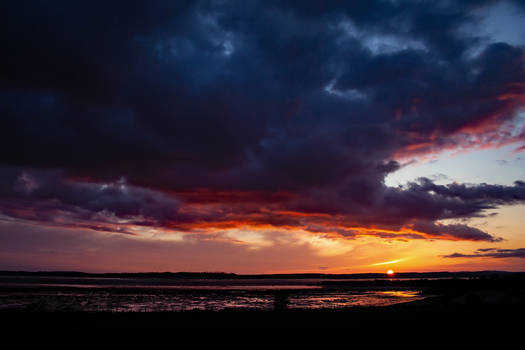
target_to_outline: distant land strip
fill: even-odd
[[[0,276],[38,276],[61,277],[125,278],[174,278],[197,279],[349,279],[400,278],[461,278],[492,277],[514,275],[525,275],[525,272],[491,271],[434,272],[406,272],[396,273],[394,277],[388,276],[384,273],[365,273],[343,274],[306,273],[288,274],[240,274],[221,272],[150,272],[130,273],[126,272],[120,273],[92,273],[73,271],[17,271],[5,270],[0,272]]]

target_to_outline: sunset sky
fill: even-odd
[[[229,0],[187,1],[56,1],[1,1],[0,130],[0,270],[71,270],[91,272],[200,271],[247,273],[433,271],[496,270],[525,271],[525,1],[315,1]]]

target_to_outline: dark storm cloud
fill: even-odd
[[[488,234],[474,230],[470,231],[462,227],[455,227],[448,225],[436,227],[432,222],[436,220],[479,217],[488,215],[486,211],[500,206],[525,202],[525,185],[519,180],[512,186],[479,184],[475,185],[456,184],[438,185],[426,178],[421,178],[416,182],[411,182],[401,187],[384,187],[383,191],[379,193],[379,198],[374,206],[369,206],[373,211],[373,215],[368,219],[372,223],[375,214],[377,222],[396,224],[411,222],[425,232],[431,232],[435,234],[446,229],[451,234],[457,237],[488,237]],[[428,222],[423,225],[424,221]]]
[[[176,219],[176,212],[180,203],[175,199],[161,193],[128,185],[124,178],[112,183],[98,184],[64,180],[58,172],[46,171],[19,172],[14,169],[2,168],[2,176],[0,208],[4,214],[14,218],[25,219],[48,223],[65,223],[64,219],[69,219],[67,223],[70,227],[73,220],[88,220],[94,223],[90,228],[97,228],[97,223],[147,225],[162,225]]]
[[[18,169],[3,169],[0,208],[4,214],[12,218],[35,221],[52,225],[88,228],[110,232],[132,233],[127,226],[147,226],[185,231],[212,230],[245,227],[257,227],[294,228],[315,233],[328,234],[334,233],[347,238],[354,238],[361,235],[371,235],[387,239],[442,239],[497,242],[502,239],[481,230],[462,224],[442,224],[433,222],[440,219],[460,218],[484,215],[484,209],[494,208],[486,203],[481,206],[477,200],[456,198],[452,200],[413,184],[411,189],[397,191],[394,200],[391,193],[378,193],[380,200],[357,200],[337,198],[323,200],[322,196],[314,193],[308,197],[283,193],[279,194],[251,193],[226,191],[221,193],[202,191],[179,192],[173,195],[130,185],[123,179],[110,183],[97,183],[65,179],[61,173],[49,171],[22,171]],[[501,191],[521,190],[520,185],[503,187]],[[335,207],[329,202],[342,203]],[[429,184],[428,178],[420,182]],[[498,199],[498,205],[506,203]],[[366,229],[372,225],[377,229]],[[308,207],[309,201],[315,207]],[[481,189],[477,189],[481,197]]]
[[[511,249],[502,249],[490,248],[488,249],[479,249],[473,254],[467,254],[455,253],[448,255],[442,257],[446,258],[477,258],[481,257],[498,258],[525,258],[525,248]]]
[[[487,233],[483,231],[476,228],[470,227],[466,225],[456,224],[444,225],[425,222],[417,222],[413,225],[413,229],[418,230],[416,231],[424,232],[432,236],[448,235],[456,239],[460,240],[483,241],[489,241],[494,242],[501,241],[501,238],[494,237]]]
[[[409,188],[419,191],[432,192],[443,197],[450,198],[460,198],[464,200],[482,202],[488,204],[492,203],[494,204],[503,203],[510,204],[519,202],[525,200],[525,181],[514,181],[514,186],[495,185],[485,184],[485,183],[473,185],[462,184],[454,183],[446,185],[437,185],[427,178],[420,178],[418,183],[411,183]]]
[[[349,226],[378,225],[391,229],[418,228],[433,237],[493,241],[498,238],[476,229],[457,225],[438,225],[434,221],[483,215],[484,210],[524,201],[524,186],[458,185],[439,186],[427,179],[398,189],[384,186],[385,176],[401,167],[396,158],[454,147],[470,147],[480,144],[499,145],[524,139],[512,120],[525,99],[524,48],[500,42],[489,42],[460,28],[476,20],[471,12],[491,1],[418,3],[399,1],[336,2],[298,1],[222,1],[50,2],[28,1],[2,3],[0,106],[1,212],[17,218],[25,212],[48,213],[49,221],[65,213],[95,218],[101,211],[146,225],[186,229],[194,223],[223,225],[244,222],[254,225],[290,226],[354,236]],[[403,233],[408,237],[424,237],[419,233]],[[332,216],[323,222],[317,214]]]

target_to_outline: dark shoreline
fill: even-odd
[[[347,308],[301,309],[250,310],[242,309],[227,309],[219,311],[206,311],[198,310],[163,312],[49,311],[34,309],[0,309],[0,319],[6,321],[3,329],[6,334],[13,332],[26,331],[51,333],[68,330],[79,332],[96,329],[109,332],[130,329],[154,331],[167,330],[175,334],[185,335],[198,331],[225,333],[235,330],[249,334],[262,332],[267,334],[323,330],[329,332],[336,330],[350,332],[358,337],[376,330],[402,333],[407,331],[438,335],[442,333],[458,332],[467,329],[474,329],[481,336],[491,334],[521,334],[523,316],[525,312],[525,273],[512,274],[495,274],[469,278],[401,280],[397,279],[381,279],[370,281],[351,280],[347,281],[323,281],[320,285],[322,289],[332,290],[387,289],[391,290],[420,289],[426,299],[386,306],[356,306]],[[118,294],[119,288],[108,288],[108,292]],[[17,289],[0,288],[0,291],[16,292]],[[46,289],[59,292],[65,288]]]
[[[522,296],[519,303],[503,299],[497,302],[487,302],[481,298],[465,295],[432,296],[422,300],[387,306],[354,307],[342,309],[227,310],[217,311],[151,312],[52,312],[13,310],[0,310],[0,318],[3,322],[2,333],[5,339],[12,339],[17,342],[54,345],[62,343],[69,347],[73,344],[92,344],[97,347],[103,344],[114,344],[118,346],[143,344],[148,348],[170,344],[179,347],[206,345],[216,347],[220,344],[242,348],[273,347],[284,344],[329,347],[348,343],[347,347],[378,346],[413,346],[418,348],[437,345],[445,347],[461,344],[471,347],[475,344],[492,344],[500,348],[506,348],[522,341],[523,325],[522,321],[525,310]]]
[[[355,307],[335,309],[310,309],[256,310],[229,309],[218,311],[209,311],[197,310],[174,312],[89,312],[85,311],[55,312],[32,310],[9,309],[0,311],[0,319],[10,321],[3,329],[74,329],[81,330],[89,328],[114,329],[138,328],[145,329],[160,329],[164,328],[190,331],[195,327],[202,327],[217,330],[225,330],[231,327],[242,329],[250,329],[254,327],[265,329],[338,329],[350,327],[359,328],[372,323],[382,327],[399,328],[408,323],[417,328],[446,323],[448,327],[459,327],[463,325],[485,327],[522,327],[520,321],[525,313],[525,302],[523,291],[493,290],[471,290],[467,292],[454,291],[445,295],[430,296],[425,299],[386,306]]]
[[[196,329],[223,332],[234,329],[244,331],[256,330],[261,331],[319,330],[367,330],[371,327],[396,331],[401,331],[408,327],[413,331],[424,331],[430,329],[446,328],[450,331],[462,329],[466,327],[470,328],[512,331],[522,328],[521,320],[525,311],[525,305],[521,303],[503,302],[488,304],[478,299],[467,299],[463,302],[458,302],[447,296],[437,296],[418,301],[379,307],[357,307],[338,309],[256,310],[240,310],[236,309],[217,311],[149,312],[50,312],[19,310],[0,310],[0,319],[10,321],[3,327],[4,331],[25,329],[38,331],[69,330],[84,331],[90,329],[112,330],[127,329],[157,330],[164,329],[185,333]]]

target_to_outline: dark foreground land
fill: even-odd
[[[486,338],[493,341],[502,338],[520,338],[524,331],[525,305],[525,277],[522,273],[505,276],[489,276],[472,279],[399,281],[378,281],[376,287],[386,285],[390,288],[420,287],[428,297],[423,300],[381,307],[355,307],[342,309],[294,310],[283,308],[272,310],[233,310],[211,311],[159,312],[50,312],[38,310],[4,310],[0,312],[4,335],[23,330],[26,335],[40,330],[48,334],[64,334],[74,330],[83,334],[99,330],[113,332],[128,330],[133,334],[146,331],[187,337],[191,334],[247,334],[264,338],[273,334],[291,334],[298,332],[302,334],[303,340],[311,334],[345,334],[349,337],[368,337],[372,334],[394,336],[424,335],[438,340],[453,335],[472,337],[478,342]],[[361,282],[356,281],[336,282],[326,283],[326,288],[357,288]]]
[[[523,330],[523,320],[525,316],[525,306],[509,304],[480,304],[476,303],[462,304],[449,303],[444,297],[433,297],[426,300],[381,307],[354,307],[345,309],[285,310],[234,310],[212,311],[155,312],[50,312],[5,310],[0,313],[1,319],[10,321],[2,326],[4,330],[9,328],[42,329],[76,329],[83,330],[97,328],[119,329],[119,328],[192,330],[196,327],[209,327],[215,329],[299,329],[355,329],[373,327],[384,327],[384,330],[402,328],[421,329],[434,327],[451,330],[456,327],[461,327],[477,325],[480,329],[487,328],[497,329],[505,325]]]
[[[340,348],[342,342],[348,342],[347,348],[396,346],[424,348],[449,348],[486,345],[499,349],[515,347],[523,342],[525,308],[523,304],[517,305],[511,303],[485,304],[474,300],[466,304],[454,302],[446,297],[435,297],[428,300],[382,307],[357,307],[345,309],[257,311],[239,310],[148,313],[91,313],[73,312],[69,313],[21,312],[2,312],[0,318],[8,324],[2,327],[3,339],[16,339],[38,344],[62,342],[68,344],[108,344],[107,339],[120,347],[145,343],[148,349],[155,348],[159,344],[170,344],[174,347],[181,348],[224,345],[246,348],[279,347],[301,344],[325,348],[336,346]]]

